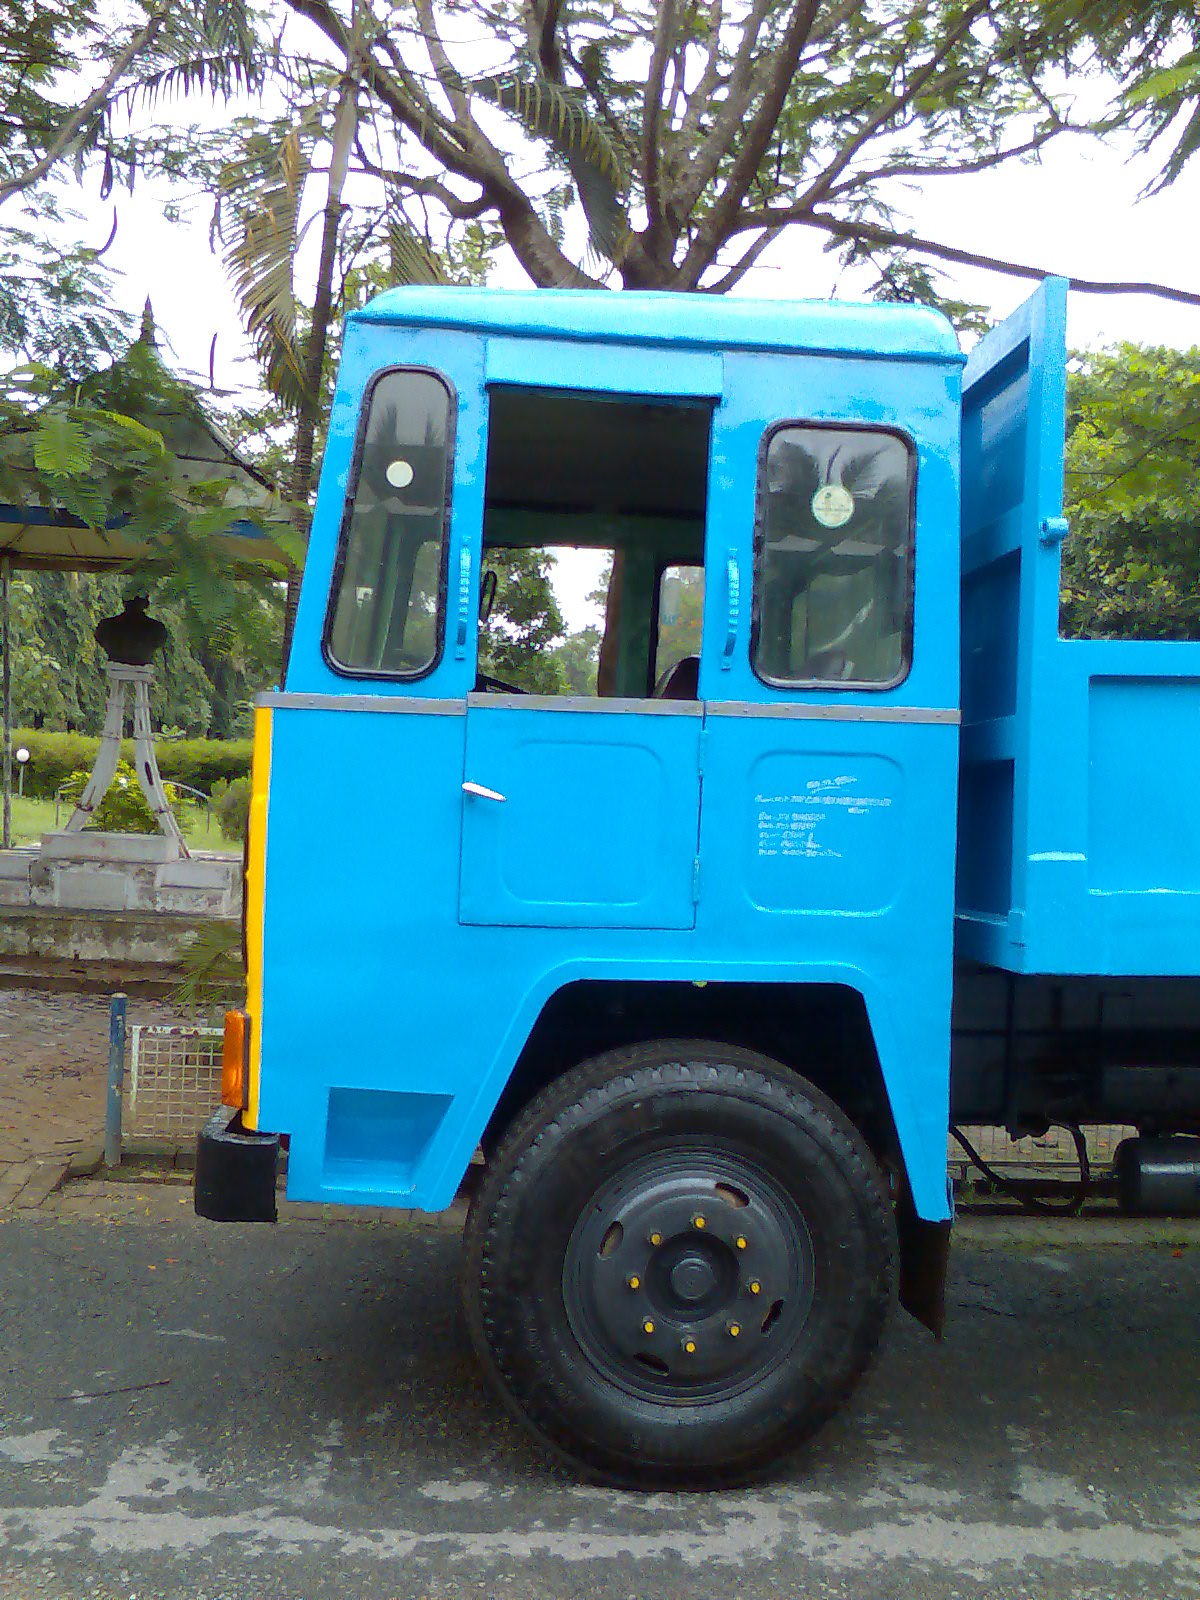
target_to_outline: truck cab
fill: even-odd
[[[258,704],[247,867],[247,1001],[226,1030],[229,1112],[201,1138],[196,1208],[214,1218],[274,1216],[274,1149],[287,1138],[289,1198],[439,1211],[475,1176],[465,1244],[466,1315],[480,1359],[506,1402],[552,1450],[608,1482],[739,1482],[797,1445],[847,1396],[878,1345],[897,1264],[937,1269],[950,1219],[946,1169],[955,952],[984,975],[1108,969],[1131,904],[1093,900],[1078,850],[1058,850],[1048,787],[1079,763],[1033,686],[1077,666],[1054,656],[1061,515],[1065,285],[1049,283],[965,365],[952,328],[928,308],[734,300],[698,295],[411,288],[388,291],[348,321],[287,678]],[[609,573],[595,682],[540,669],[535,639],[515,669],[484,630],[502,576],[554,561]],[[984,1050],[964,1077],[969,1102],[1004,1101],[1007,1062]],[[1126,683],[1099,672],[1092,718],[1131,718]],[[1187,971],[1195,905],[1187,904],[1172,968],[1151,941],[1153,971]],[[1100,824],[1133,781],[1110,754],[1117,790],[1099,789]],[[989,1027],[1012,1049],[1010,1012]]]

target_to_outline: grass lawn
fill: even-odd
[[[43,833],[55,830],[55,803],[51,800],[25,798],[14,793],[12,800],[12,835],[14,844],[38,844]],[[237,855],[241,852],[241,844],[223,838],[214,818],[206,829],[204,812],[190,805],[185,809],[181,827],[188,845],[193,849]],[[58,827],[64,829],[71,813],[71,806],[64,804],[59,807]]]

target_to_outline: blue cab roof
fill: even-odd
[[[486,333],[720,349],[804,351],[894,359],[946,361],[958,364],[964,360],[951,324],[940,312],[924,306],[808,300],[765,300],[668,291],[508,290],[469,287],[407,286],[385,291],[349,319],[354,322],[432,326]]]

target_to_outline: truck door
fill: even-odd
[[[715,417],[701,692],[705,707],[698,931],[788,981],[840,986],[861,995],[921,1216],[944,1217],[957,756],[957,370],[930,362],[730,353],[726,357],[726,397]]]
[[[597,549],[613,559],[596,693],[528,691],[532,685],[506,680],[501,668],[481,672],[468,702],[463,791],[459,916],[462,924],[637,929],[687,929],[695,925],[702,715],[694,680],[687,698],[655,688],[653,643],[658,578],[665,562],[701,559],[712,406],[703,395],[663,393],[662,373],[646,371],[647,394],[548,387],[512,378],[543,374],[547,358],[533,351],[524,369],[508,353],[505,382],[491,385],[483,560],[485,595],[490,561],[511,570],[515,556],[548,561],[547,550]],[[624,382],[638,383],[638,352],[621,351]]]

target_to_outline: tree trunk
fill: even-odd
[[[296,449],[288,496],[307,526],[309,518],[308,506],[312,485],[315,438],[321,415],[321,384],[333,302],[333,278],[342,208],[342,195],[357,128],[359,87],[353,62],[348,62],[335,115],[320,257],[310,333],[305,347],[303,369],[303,397],[297,423]],[[283,630],[281,682],[285,683],[301,585],[302,570],[289,564]]]

